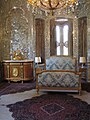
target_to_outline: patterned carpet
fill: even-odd
[[[34,81],[28,81],[30,82],[25,82],[22,84],[21,82],[13,83],[15,82],[8,83],[6,82],[0,83],[0,97],[2,95],[15,93],[20,92],[22,92],[28,90],[34,89],[36,85],[36,82]],[[82,83],[82,90],[84,90],[88,92],[90,92],[90,83]]]
[[[15,93],[19,92],[23,92],[29,90],[34,89],[36,85],[36,82],[34,81],[29,81],[31,82],[22,83],[18,82],[20,83],[13,83],[15,82],[10,83],[4,82],[5,83],[1,83],[0,88],[0,96],[3,95]]]
[[[9,107],[11,112],[13,113],[12,115],[15,120],[90,120],[90,105],[89,105],[85,102],[81,101],[80,99],[76,98],[73,97],[63,93],[64,94],[60,93],[50,93],[36,97],[31,98],[33,99],[28,99],[21,102],[18,102],[14,104],[9,105],[6,107]]]

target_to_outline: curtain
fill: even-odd
[[[43,19],[39,18],[35,19],[36,35],[36,56],[40,56],[42,60],[42,63],[45,62],[45,37],[44,33],[45,29],[44,31],[45,27],[45,21]]]
[[[78,21],[78,36],[79,42],[78,40],[79,53],[79,57],[82,56],[86,57],[87,59],[87,17],[81,17],[83,18],[79,18]]]

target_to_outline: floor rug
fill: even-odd
[[[30,82],[24,83],[2,83],[2,85],[0,89],[0,96],[3,95],[15,93],[20,92],[25,92],[23,91],[34,89],[36,85],[36,82],[34,81]]]
[[[47,93],[49,94],[45,94],[37,97],[33,97],[32,99],[28,99],[21,102],[18,102],[14,104],[8,105],[9,109],[12,113],[13,118],[16,120],[90,120],[90,105],[85,102],[80,100],[81,99],[75,98],[73,97],[63,93],[64,94],[60,93]]]
[[[28,82],[24,82],[23,84],[20,82],[16,83],[12,82],[11,83],[5,82],[0,83],[0,96],[3,95],[10,94],[14,93],[21,92],[28,90],[34,89],[36,85],[36,82],[34,81],[30,81]],[[88,92],[90,92],[90,83],[83,83],[82,86],[82,90],[84,90]]]

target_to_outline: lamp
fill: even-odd
[[[83,68],[85,63],[86,63],[86,58],[84,57],[80,57],[79,63],[80,62],[82,64],[82,68]]]
[[[35,57],[35,62],[38,66],[38,63],[41,63],[41,57]]]
[[[51,11],[58,9],[62,9],[60,10],[70,7],[70,10],[74,10],[78,5],[79,4],[79,0],[27,0],[29,4],[30,3],[32,6],[37,7],[38,7],[43,10],[53,10]]]

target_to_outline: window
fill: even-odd
[[[73,38],[72,34],[73,28],[73,24],[71,23],[73,23],[71,19],[63,19],[65,18],[61,19],[63,18],[59,19],[61,18],[54,20],[51,21],[51,27],[50,25],[51,29],[50,27],[51,32],[50,30],[51,34],[50,39],[51,45],[50,43],[51,47],[50,45],[51,48],[50,49],[51,55],[68,55],[72,56],[73,50]]]
[[[68,55],[68,25],[64,25],[63,28],[57,25],[56,28],[56,44],[57,42],[56,46],[57,44],[56,49],[57,49],[56,52],[57,50],[57,55],[59,55],[63,54],[64,55]],[[61,32],[63,35],[64,36],[61,36]]]

